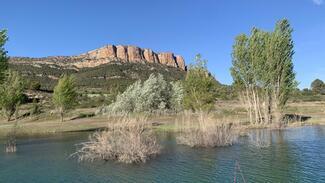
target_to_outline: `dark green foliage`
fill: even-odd
[[[320,94],[324,91],[322,90],[325,90],[325,85],[323,81],[319,79],[315,79],[311,84],[311,91],[316,94]]]
[[[28,84],[28,89],[36,91],[40,90],[41,86],[41,84],[37,81],[29,81]]]
[[[6,69],[7,71],[8,66],[8,62],[7,51],[5,51],[4,46],[8,39],[6,30],[0,30],[0,82],[2,82],[5,76],[4,76],[5,74]]]
[[[36,115],[41,113],[41,110],[40,105],[34,97],[31,110],[31,115]]]
[[[9,61],[9,68],[13,70],[17,71],[23,76],[25,80],[27,80],[31,83],[38,83],[41,85],[40,89],[45,90],[53,91],[54,88],[58,80],[62,74],[75,74],[77,71],[73,69],[66,69],[62,67],[58,66],[51,65],[45,64],[15,64],[11,64]]]
[[[233,100],[237,98],[237,93],[235,89],[236,88],[231,85],[223,85],[219,84],[216,89],[217,91],[217,96],[216,94],[217,99],[226,100]]]
[[[269,51],[268,60],[271,66],[269,71],[271,72],[271,85],[275,91],[275,94],[278,101],[277,105],[282,111],[289,98],[292,93],[292,91],[296,88],[298,83],[295,79],[295,75],[293,61],[292,61],[294,53],[294,44],[292,39],[292,35],[293,29],[292,29],[288,20],[284,19],[285,20],[278,21],[276,25],[275,30],[271,35],[270,46],[271,47]]]
[[[183,104],[185,109],[190,109],[194,111],[205,110],[209,110],[213,109],[216,97],[217,97],[216,88],[217,90],[218,83],[215,79],[209,72],[206,65],[206,60],[201,59],[201,55],[197,55],[195,59],[195,64],[190,66],[187,73],[184,83],[184,100]]]
[[[103,106],[111,104],[114,100],[116,96],[115,94],[89,94],[83,93],[85,94],[80,94],[78,97],[78,107],[83,108],[93,108],[101,106]]]
[[[325,101],[325,97],[324,95],[320,95],[315,93],[311,90],[309,88],[305,88],[301,90],[297,89],[293,92],[290,100],[293,102],[308,102],[321,101]]]

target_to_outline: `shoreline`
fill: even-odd
[[[106,129],[109,123],[114,123],[113,120],[109,121],[109,117],[105,116],[97,116],[90,118],[86,118],[75,120],[66,121],[62,123],[57,120],[53,121],[35,121],[22,123],[17,125],[16,132],[16,137],[20,138],[35,137],[51,136],[55,136],[59,134],[71,133],[84,132],[93,132]],[[161,116],[157,117],[152,117],[147,121],[152,124],[152,129],[158,132],[177,132],[176,121],[177,117],[173,116]],[[313,122],[312,120],[308,120],[304,122],[293,122],[286,125],[283,129],[300,127],[309,126],[325,125],[325,118],[322,122]],[[13,124],[7,124],[5,125],[0,123],[0,139],[6,139],[7,135],[12,132],[12,127],[14,124],[14,122],[9,122]],[[241,124],[242,130],[261,129],[275,129],[268,125]]]
[[[94,131],[106,128],[108,124],[116,122],[118,117],[111,117],[104,115],[96,116],[92,116],[95,112],[97,108],[78,108],[71,111],[65,115],[65,121],[61,123],[57,114],[51,114],[51,110],[45,110],[42,114],[35,116],[25,117],[18,120],[17,132],[16,135],[21,137],[42,136],[55,135],[61,133],[88,131]],[[311,117],[302,122],[290,122],[285,128],[315,125],[325,125],[325,111],[324,109],[325,101],[308,102],[301,102],[293,102],[289,103],[285,113],[303,116],[307,116]],[[213,113],[213,117],[218,121],[233,123],[242,123],[243,127],[248,129],[267,128],[269,127],[264,125],[245,124],[248,120],[241,104],[238,104],[238,101],[231,100],[229,101],[218,101],[215,106],[215,110]],[[152,124],[152,128],[156,131],[175,131],[176,127],[175,123],[182,113],[177,114],[153,115],[148,116],[148,122]],[[6,122],[3,117],[0,121],[0,139],[6,138],[6,137],[12,130],[12,128],[16,122],[14,121]]]

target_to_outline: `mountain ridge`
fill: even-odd
[[[25,63],[26,64],[54,64],[59,65],[65,67],[69,67],[73,66],[79,69],[81,68],[94,67],[112,62],[118,61],[122,63],[156,63],[168,66],[177,68],[181,70],[186,71],[185,61],[182,56],[173,54],[172,52],[163,52],[157,53],[150,49],[146,48],[141,48],[137,46],[129,45],[107,45],[78,55],[72,56],[53,56],[36,58],[30,57],[10,57],[10,62],[13,64]]]

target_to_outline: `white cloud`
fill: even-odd
[[[324,2],[323,0],[312,0],[314,4],[318,5],[322,5]]]

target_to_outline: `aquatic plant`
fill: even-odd
[[[79,144],[80,148],[71,156],[77,156],[79,161],[85,161],[106,160],[104,161],[113,160],[125,163],[143,163],[160,152],[160,146],[157,141],[157,140],[152,131],[148,128],[147,117],[136,117],[124,116],[116,123],[109,126],[107,130],[100,132],[96,132],[89,137],[89,141]]]
[[[15,132],[12,132],[8,134],[8,138],[6,143],[5,146],[5,152],[8,153],[13,153],[17,151],[16,143]]]
[[[193,147],[208,147],[227,146],[232,145],[237,138],[237,133],[236,133],[232,123],[219,122],[213,119],[213,117],[209,114],[203,111],[196,113],[185,112],[177,123],[177,127],[179,131],[177,138],[177,143],[187,145]]]

